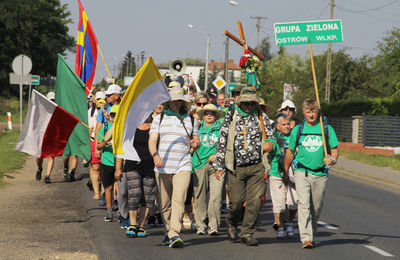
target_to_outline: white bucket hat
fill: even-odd
[[[297,112],[296,108],[294,104],[291,100],[288,99],[284,101],[281,105],[280,110],[279,108],[278,112],[282,112],[282,110],[288,107],[294,109],[295,111],[294,110],[295,115]]]

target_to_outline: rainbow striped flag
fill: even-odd
[[[86,95],[88,96],[91,90],[96,68],[97,58],[97,46],[98,42],[91,25],[86,14],[86,12],[82,6],[80,0],[78,0],[79,8],[79,18],[77,40],[76,55],[75,72],[81,79],[85,83],[86,87]]]

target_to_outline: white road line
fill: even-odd
[[[395,256],[391,254],[374,246],[366,245],[362,245],[365,247],[383,256],[388,257],[393,257]]]
[[[324,222],[320,221],[317,222],[317,223],[322,226],[326,227],[327,229],[338,230],[338,228]]]

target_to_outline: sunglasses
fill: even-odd
[[[206,111],[202,114],[206,115],[210,115],[215,116],[216,115],[215,112],[211,111]]]
[[[256,106],[256,102],[241,102],[241,104],[243,104],[245,106]]]
[[[283,108],[282,111],[295,111],[295,109],[293,108],[285,107],[287,108]]]
[[[204,106],[208,104],[209,103],[204,103],[196,102],[196,105],[199,106]]]

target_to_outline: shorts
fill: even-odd
[[[101,163],[101,157],[99,158],[95,157],[95,141],[93,140],[91,140],[91,159],[90,163],[95,164]]]
[[[115,180],[114,174],[115,172],[115,167],[102,164],[101,165],[101,180],[104,187],[105,188],[109,187],[109,186],[114,184]]]
[[[140,205],[150,208],[154,206],[155,199],[157,191],[157,186],[154,174],[154,172],[151,174],[142,173],[136,170],[128,171],[127,170],[128,193],[128,210],[137,210]]]

